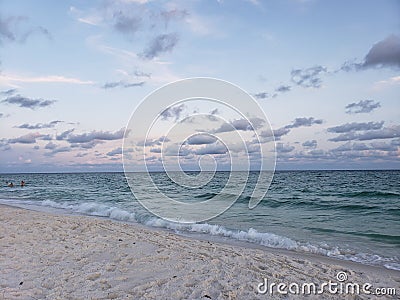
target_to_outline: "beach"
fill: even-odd
[[[0,212],[0,298],[5,299],[267,299],[302,299],[303,295],[295,295],[286,289],[287,295],[279,293],[274,285],[273,294],[261,293],[266,286],[262,284],[265,278],[269,284],[314,283],[318,286],[325,282],[338,282],[337,274],[345,274],[347,279],[344,283],[370,284],[368,291],[374,292],[376,288],[395,288],[399,294],[400,272],[392,270],[319,256],[265,248],[259,249],[227,244],[181,236],[168,231],[94,217],[59,214],[41,212],[1,205]],[[359,293],[359,295],[333,294],[326,290],[321,297],[325,299],[370,299],[376,296]],[[320,298],[321,295],[310,294],[308,298]]]

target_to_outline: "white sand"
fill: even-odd
[[[340,270],[348,274],[348,282],[371,283],[374,287],[393,287],[397,289],[397,298],[400,292],[400,272],[393,271],[315,256],[248,248],[186,238],[165,231],[148,229],[138,226],[89,217],[57,215],[4,206],[0,206],[0,299],[7,299],[265,299],[277,298],[286,299],[301,299],[305,296],[257,294],[257,285],[265,278],[274,283],[296,283],[311,282],[318,284],[330,281],[337,282],[336,275]],[[332,295],[324,292],[322,299],[374,299],[374,297],[363,295]],[[306,299],[318,298],[313,296]]]

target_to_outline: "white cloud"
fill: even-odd
[[[57,83],[80,84],[93,84],[96,82],[84,80],[78,79],[80,78],[67,77],[60,75],[37,76],[29,76],[14,74],[6,74],[2,73],[4,74],[0,74],[0,84],[11,85],[15,82],[30,83]]]

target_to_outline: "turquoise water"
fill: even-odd
[[[164,227],[179,233],[212,235],[216,238],[238,240],[270,247],[313,253],[400,270],[400,171],[284,171],[276,172],[267,195],[255,209],[249,210],[248,203],[258,173],[251,173],[245,190],[233,206],[223,214],[205,223],[188,225],[168,222],[156,217],[144,209],[133,196],[123,173],[32,174],[0,174],[0,203],[22,206],[45,210],[51,208],[59,209],[68,213],[100,216],[118,220],[141,223],[148,226]],[[230,173],[218,171],[206,186],[194,190],[181,187],[172,182],[165,173],[152,173],[152,177],[159,189],[172,198],[181,201],[204,201],[220,193]],[[141,173],[135,173],[135,184],[146,191],[146,184],[140,182]],[[246,173],[235,172],[236,180],[246,180]],[[5,183],[11,181],[16,184],[14,188],[7,187]],[[17,185],[22,180],[27,183],[23,189]],[[235,196],[227,194],[227,198]]]

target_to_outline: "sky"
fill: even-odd
[[[276,170],[334,169],[400,169],[400,1],[364,1],[283,0],[279,1],[245,0],[180,0],[172,1],[140,0],[92,1],[1,1],[0,5],[0,172],[53,172],[122,171],[122,149],[125,130],[133,113],[147,95],[169,83],[191,77],[210,77],[230,82],[250,94],[266,114],[275,137]],[[249,142],[253,136],[244,116],[229,113],[224,107],[200,99],[192,103],[178,104],[160,112],[157,129],[147,143],[146,161],[156,171],[160,163],[163,144],[170,141],[162,132],[162,128],[171,128],[199,112],[208,114],[208,120],[223,118],[227,122],[214,128],[192,126],[195,132],[210,133],[174,140],[184,145],[176,156],[184,161],[185,168],[196,169],[200,158],[205,156],[221,163],[221,170],[225,167],[229,156],[236,161],[245,161],[249,152],[227,150],[212,134],[223,133],[229,139],[229,130],[221,130],[225,125],[246,136]],[[136,147],[124,149],[124,154],[135,160]],[[139,138],[145,138],[136,132],[134,123],[126,133]],[[264,139],[260,143],[272,143],[271,139]],[[245,142],[251,149],[254,144]]]

